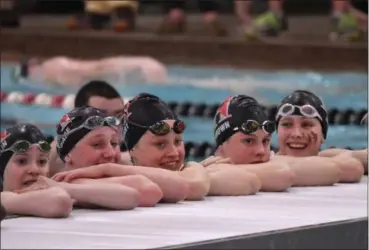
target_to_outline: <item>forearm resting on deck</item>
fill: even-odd
[[[206,168],[208,174],[210,178],[210,189],[208,195],[211,196],[240,196],[251,195],[255,194],[259,191],[261,187],[261,183],[257,176],[254,174],[228,164],[214,164]]]
[[[291,187],[294,182],[296,177],[294,171],[289,167],[287,163],[269,161],[269,162],[258,164],[248,164],[234,165],[257,175],[261,182],[261,191],[270,192],[275,192],[284,191]]]
[[[210,179],[205,169],[201,164],[193,162],[189,162],[186,168],[179,172],[177,173],[181,176],[186,180],[189,185],[189,193],[187,197],[186,196],[186,200],[200,200],[204,198],[208,193],[210,189]]]
[[[119,184],[126,188],[132,188],[139,193],[138,203],[140,207],[151,207],[156,205],[163,197],[163,193],[157,184],[156,184],[148,178],[144,176],[140,175],[130,175],[126,176],[109,177],[96,179],[77,179],[73,181],[73,183],[86,184],[98,184],[105,183],[103,184],[110,183]]]
[[[30,215],[42,217],[51,218],[68,217],[72,210],[73,206],[73,201],[66,191],[61,188],[53,187],[48,189],[33,191],[28,192],[19,194],[11,192],[1,192],[1,203],[5,209],[9,214]]]
[[[189,192],[189,185],[186,180],[175,172],[163,169],[157,168],[137,166],[127,166],[115,164],[109,164],[108,172],[109,176],[116,176],[129,174],[137,174],[145,176],[151,180],[159,186],[163,193],[163,201],[168,202],[177,202],[183,200],[188,196]]]
[[[78,205],[89,208],[97,206],[98,207],[121,210],[125,210],[132,209],[138,206],[139,200],[139,193],[134,189],[117,184],[109,183],[82,184],[77,184],[60,182],[59,186],[66,190],[72,198],[76,200],[77,204]]]
[[[293,186],[329,186],[337,183],[340,179],[341,174],[340,169],[331,159],[323,157],[316,156],[306,157],[297,157],[285,156],[275,155],[272,161],[281,161],[287,163],[294,172],[296,177]]]

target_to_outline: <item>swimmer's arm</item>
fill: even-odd
[[[125,176],[110,177],[95,179],[76,179],[72,181],[72,183],[85,184],[108,183],[113,183],[125,186],[133,189],[139,192],[139,206],[144,207],[148,207],[155,206],[163,197],[163,193],[158,185],[156,184],[148,178],[144,176],[140,175],[129,175]]]
[[[317,156],[303,157],[297,157],[285,156],[275,155],[271,161],[278,161],[283,162],[288,164],[290,168],[294,171],[295,176],[295,180],[293,186],[328,186],[333,185],[340,180],[341,172],[339,167],[331,160],[327,158]]]
[[[57,187],[53,187],[48,189],[33,191],[19,194],[11,192],[1,192],[1,202],[8,214],[29,215],[50,218],[68,217],[72,210],[73,206],[73,201],[66,191]]]
[[[181,176],[188,182],[189,186],[189,194],[186,199],[187,200],[200,200],[204,198],[208,193],[210,189],[210,179],[205,169],[201,164],[194,162],[188,162],[186,166],[182,171],[181,171],[177,173]]]
[[[122,173],[127,172],[131,172],[132,174],[136,174],[145,176],[151,180],[159,186],[163,192],[163,202],[169,202],[173,203],[178,202],[185,199],[189,194],[189,185],[183,177],[179,176],[177,172],[170,171],[165,169],[156,168],[139,166],[126,166],[114,164],[115,166],[115,171],[121,171]]]
[[[341,175],[340,182],[347,183],[352,183],[359,182],[361,179],[363,175],[365,170],[361,162],[355,158],[354,158],[350,152],[346,153],[342,153],[334,157],[328,158],[330,159],[338,166],[341,172]]]
[[[187,181],[182,177],[175,172],[163,169],[147,167],[127,165],[123,165],[110,163],[105,163],[107,164],[102,164],[74,170],[69,173],[66,173],[67,175],[74,176],[72,179],[81,178],[99,178],[114,177],[132,175],[142,175],[148,178],[159,186],[162,191],[164,196],[162,201],[171,202],[177,202],[183,200],[188,196],[189,188]],[[56,178],[59,182],[58,175],[52,178]],[[59,176],[64,174],[62,172]]]
[[[76,205],[87,208],[101,207],[110,209],[123,210],[127,210],[132,209],[138,206],[139,196],[138,192],[131,188],[116,184],[110,183],[79,184],[78,184],[59,182],[57,185],[67,191],[70,196],[76,201]]]
[[[211,196],[243,196],[256,194],[261,188],[261,183],[258,177],[254,174],[228,164],[213,164],[205,168],[208,174],[211,182],[210,189],[208,195]]]
[[[246,170],[257,175],[260,180],[262,185],[261,187],[261,191],[270,192],[276,192],[285,191],[293,185],[295,178],[295,174],[291,168],[286,163],[271,161],[259,164],[248,164],[234,165],[238,167]]]
[[[356,150],[349,150],[337,148],[333,148],[335,149],[331,149],[321,150],[323,151],[319,152],[319,156],[326,157],[333,157],[344,154],[352,154],[350,155],[361,162],[366,174],[368,171],[368,149]]]

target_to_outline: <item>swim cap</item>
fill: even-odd
[[[16,142],[23,140],[29,142],[30,144],[34,144],[38,143],[42,141],[46,141],[48,139],[44,135],[39,129],[39,128],[34,125],[30,124],[18,124],[14,126],[7,129],[1,133],[0,154],[0,175],[2,180],[4,172],[7,163],[14,153],[11,151],[2,152],[12,147]]]
[[[260,125],[264,124],[268,124],[267,129],[269,134],[270,133],[274,132],[274,122],[268,120],[267,116],[258,102],[254,98],[244,95],[229,96],[219,107],[215,116],[214,121],[214,135],[217,147],[221,145],[237,132],[247,133],[239,128],[249,120],[255,121]]]
[[[151,126],[158,122],[165,120],[178,120],[177,115],[170,109],[166,103],[162,101],[159,97],[146,93],[142,93],[137,96],[131,100],[125,105],[123,117],[123,126],[122,135],[125,143],[128,150],[131,150],[145,133],[148,129],[147,127]]]
[[[64,161],[65,156],[68,154],[81,139],[98,126],[116,126],[120,123],[113,124],[108,121],[112,120],[114,122],[115,117],[111,117],[106,114],[100,110],[92,107],[86,106],[82,107],[78,107],[63,115],[57,126],[57,137],[56,141],[57,147],[57,151],[62,161]],[[96,119],[91,121],[86,125],[86,121],[90,118],[95,118],[93,117],[103,118],[101,125],[99,119],[96,123]],[[88,124],[92,124],[89,128]]]
[[[308,112],[303,113],[304,110],[301,110],[295,107],[290,115],[297,115],[309,117],[311,112],[312,117],[318,119],[322,127],[322,132],[325,139],[327,135],[328,125],[327,112],[322,101],[319,97],[312,93],[308,91],[302,90],[297,90],[292,93],[283,99],[279,107],[277,112],[276,119],[277,127],[279,122],[283,115],[281,113],[286,104],[290,104],[295,106],[302,107],[305,105],[309,105],[315,108],[311,110],[307,109]],[[316,113],[314,116],[314,112]]]

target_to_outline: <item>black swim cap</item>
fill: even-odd
[[[254,98],[244,95],[229,96],[219,107],[215,116],[214,121],[214,136],[216,143],[217,147],[221,145],[237,132],[243,132],[240,130],[236,130],[234,129],[242,126],[242,124],[249,120],[253,120],[259,123],[260,125],[269,120],[261,106]],[[269,121],[273,126],[274,128],[274,122]]]
[[[4,172],[7,163],[12,156],[14,152],[11,151],[2,152],[7,149],[8,149],[15,143],[22,140],[29,142],[30,144],[34,144],[38,143],[42,141],[47,141],[47,139],[44,135],[39,129],[39,128],[32,124],[19,124],[5,130],[5,131],[1,133],[0,154],[0,175],[2,180]]]
[[[282,115],[278,115],[278,113],[282,107],[286,104],[290,104],[301,107],[305,105],[310,105],[314,108],[321,118],[321,120],[318,116],[314,116],[314,118],[318,119],[322,127],[322,131],[324,138],[326,138],[328,129],[327,111],[326,110],[322,101],[319,97],[312,93],[308,91],[304,90],[297,90],[292,93],[283,99],[278,109],[276,119],[277,127],[279,122],[282,117]],[[294,112],[290,115],[297,115],[304,116],[300,111],[299,109],[294,109]]]
[[[57,134],[57,138],[56,142],[57,146],[57,151],[62,161],[64,161],[65,156],[69,153],[80,140],[90,132],[93,130],[82,126],[88,118],[96,116],[98,117],[105,118],[109,116],[102,111],[98,109],[88,106],[84,106],[75,108],[69,112],[64,115],[59,122],[56,129]],[[70,132],[71,130],[79,128],[81,128],[71,133]],[[104,123],[103,126],[110,126],[110,124]]]
[[[159,121],[168,120],[178,120],[177,115],[169,108],[167,104],[158,97],[147,93],[141,93],[126,104],[123,117],[123,129],[122,133],[124,141],[128,150],[131,150],[145,133],[149,129],[145,128],[136,126],[134,124],[147,127],[153,125]]]

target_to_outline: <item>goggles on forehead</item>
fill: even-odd
[[[128,123],[133,125],[139,127],[147,129],[156,135],[162,136],[168,134],[172,129],[176,134],[180,134],[183,133],[186,127],[185,123],[184,122],[180,120],[176,120],[173,125],[173,127],[170,127],[170,125],[164,121],[160,121],[150,126],[143,126],[130,121],[127,121]]]
[[[66,138],[71,134],[83,128],[85,128],[89,130],[93,130],[100,127],[104,126],[105,124],[112,128],[116,127],[120,125],[120,121],[117,117],[111,116],[106,117],[96,116],[91,116],[84,121],[84,123],[77,127],[59,136],[59,138]],[[57,140],[58,146],[59,147],[61,147],[59,140]]]
[[[311,105],[308,104],[301,106],[294,105],[287,103],[283,105],[279,108],[279,109],[276,116],[277,120],[280,116],[288,116],[294,114],[295,110],[298,109],[303,116],[310,118],[316,118],[316,117],[323,121],[322,117],[321,116],[316,109],[316,108]]]
[[[260,129],[263,129],[264,132],[268,134],[272,134],[275,130],[276,127],[274,122],[272,121],[265,121],[261,124],[258,122],[254,120],[247,120],[246,122],[242,123],[243,124],[239,127],[237,127],[233,130],[239,130],[246,134],[252,134],[256,132]]]
[[[5,150],[0,151],[0,155],[1,154],[5,152],[10,151],[17,154],[21,154],[24,153],[30,149],[32,145],[36,145],[39,149],[41,152],[45,152],[46,153],[50,152],[51,148],[50,144],[46,141],[40,141],[38,142],[33,144],[28,141],[24,140],[20,140],[18,141],[17,141],[8,148],[4,149]]]

